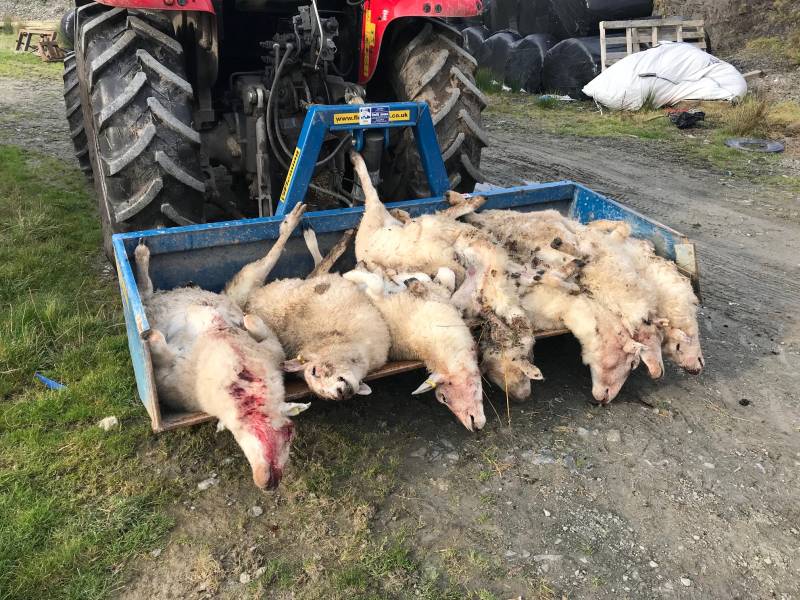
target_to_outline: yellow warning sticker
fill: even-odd
[[[284,201],[288,192],[289,187],[293,177],[295,170],[297,164],[300,156],[300,149],[296,148],[291,161],[287,174],[280,198],[280,202]]]
[[[334,125],[359,124],[359,116],[358,112],[352,112],[348,113],[334,113]]]
[[[395,121],[406,121],[410,120],[410,110],[389,110],[389,120],[394,122]]]

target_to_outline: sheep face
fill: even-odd
[[[542,380],[543,376],[538,368],[531,364],[527,359],[512,355],[499,349],[485,348],[482,354],[481,370],[490,381],[509,394],[511,398],[521,401],[530,397],[532,389],[531,380]]]
[[[230,431],[242,449],[251,467],[254,482],[258,487],[272,489],[278,485],[289,457],[290,446],[294,435],[294,426],[289,417],[304,410],[309,405],[293,404],[283,402],[283,389],[278,370],[269,368],[264,359],[259,343],[242,330],[226,328],[201,336],[197,343],[197,394],[206,409],[219,418],[222,425]]]
[[[652,379],[658,379],[662,377],[664,373],[664,368],[662,350],[663,334],[659,327],[653,323],[645,323],[635,333],[634,339],[643,345],[640,356],[642,361],[647,368],[649,374]]]
[[[592,379],[592,394],[595,401],[600,404],[605,405],[611,402],[618,394],[632,371],[638,367],[643,345],[635,341],[621,331],[600,325],[600,344],[599,349],[587,358],[584,354],[584,359],[590,368]]]
[[[665,354],[679,366],[691,374],[699,374],[705,365],[700,344],[699,336],[695,335],[689,335],[682,330],[677,328],[672,327],[666,329],[663,350]]]
[[[305,381],[314,394],[325,399],[339,401],[348,399],[355,395],[369,395],[371,391],[370,387],[362,381],[367,370],[360,360],[353,358],[334,360],[313,355],[308,357],[300,357],[283,363],[283,369],[288,372],[302,372]]]
[[[486,423],[482,400],[482,390],[480,374],[464,378],[454,378],[438,387],[435,392],[436,397],[439,402],[446,405],[465,427],[471,431],[477,431],[483,428]]]
[[[483,408],[481,376],[479,371],[474,372],[464,371],[466,372],[449,374],[433,373],[413,392],[414,396],[434,389],[437,400],[448,407],[451,411],[468,430],[475,431],[482,429],[485,425],[486,419]]]

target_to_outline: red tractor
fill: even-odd
[[[482,0],[102,0],[95,2],[76,1],[76,8],[64,17],[63,26],[75,49],[64,62],[66,112],[76,153],[84,172],[95,180],[107,251],[111,233],[270,214],[282,185],[308,105],[395,101],[426,101],[430,107],[453,189],[470,191],[480,178],[480,155],[487,138],[481,127],[481,112],[487,102],[474,83],[475,60],[462,48],[460,34],[442,18],[475,16],[482,11]],[[411,132],[372,132],[364,137],[363,154],[386,199],[425,197],[427,186]],[[309,201],[325,208],[359,201],[346,155],[351,138],[330,136],[320,156]]]

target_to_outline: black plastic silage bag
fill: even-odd
[[[586,31],[585,35],[599,31],[599,24],[601,21],[618,20],[626,20],[651,16],[653,12],[653,0],[585,0],[586,4],[587,16],[586,21],[589,27]]]
[[[600,46],[599,37],[583,37],[566,39],[553,46],[546,54],[542,77],[544,91],[568,95],[576,99],[584,97],[581,91],[584,86],[600,73]]]
[[[471,26],[462,30],[461,34],[464,47],[473,57],[478,58],[482,47],[486,38],[490,36],[489,30],[485,26],[482,25],[478,26]]]
[[[479,69],[486,69],[490,71],[494,79],[500,82],[504,80],[506,62],[512,45],[520,38],[519,34],[514,31],[506,30],[494,34],[485,40],[477,58]]]
[[[542,74],[545,57],[548,51],[557,41],[550,34],[531,34],[515,42],[509,50],[505,68],[504,83],[515,91],[522,90],[532,93],[540,92],[542,88]]]
[[[653,0],[520,0],[517,10],[518,29],[522,34],[537,33],[550,33],[560,40],[575,37],[583,37],[599,33],[599,22],[605,20],[613,20],[630,19],[651,16],[653,8]],[[508,13],[511,9],[506,7],[504,12]]]
[[[563,37],[558,37],[561,31],[561,28],[552,6],[553,0],[521,0],[518,9],[518,30],[522,36],[526,36],[532,34],[550,34],[561,39]]]
[[[520,5],[526,3],[526,0],[492,0],[484,12],[484,24],[493,32],[497,32],[506,29],[512,29],[517,30]]]

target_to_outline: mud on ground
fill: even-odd
[[[689,235],[697,242],[704,303],[701,315],[707,370],[697,378],[669,368],[665,379],[654,383],[638,371],[608,409],[589,406],[590,378],[570,337],[537,343],[536,361],[548,379],[535,387],[532,401],[510,406],[510,426],[503,394],[490,391],[489,424],[479,436],[468,435],[433,398],[411,398],[419,373],[376,383],[372,397],[339,405],[317,402],[299,421],[292,469],[277,493],[262,493],[252,487],[247,469],[230,437],[203,426],[185,436],[180,456],[156,454],[144,441],[141,459],[174,476],[180,499],[171,510],[177,524],[163,547],[124,566],[122,584],[112,595],[125,598],[274,597],[357,596],[376,577],[385,596],[434,597],[449,589],[452,597],[512,598],[799,598],[800,594],[800,336],[798,325],[800,284],[800,197],[784,189],[760,187],[684,162],[679,149],[637,139],[587,139],[543,134],[534,122],[486,116],[494,147],[484,153],[484,169],[497,184],[566,179],[577,180]],[[12,105],[3,80],[0,112],[0,142],[28,146],[68,159],[70,152],[55,80],[46,103],[17,87]],[[211,476],[213,485],[201,492],[195,485]],[[411,563],[392,548],[411,548]]]

